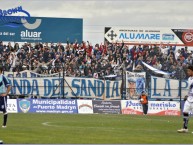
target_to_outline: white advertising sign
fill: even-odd
[[[180,111],[180,102],[174,101],[149,101],[148,106],[148,115],[165,115],[180,116],[181,112]],[[132,114],[141,115],[143,114],[142,107],[141,103],[137,100],[122,100],[121,102],[122,110],[122,114]]]
[[[170,43],[168,44],[182,45],[193,46],[193,30],[191,29],[179,29],[163,28],[159,28],[141,27],[143,28],[137,27],[105,27],[105,35],[104,33],[105,40],[109,41],[109,42],[113,43],[117,42],[120,43],[123,41],[125,42],[123,43],[136,44],[159,44],[161,43],[166,44]]]
[[[92,108],[93,104],[92,106],[92,100],[77,100],[78,109],[78,113],[83,114],[93,114],[93,106]]]
[[[8,113],[17,113],[18,112],[17,105],[17,100],[15,99],[8,99],[7,102],[7,109]]]

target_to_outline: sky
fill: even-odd
[[[31,16],[38,17],[48,17],[71,18],[83,18],[83,41],[89,41],[94,44],[99,43],[99,44],[104,41],[104,28],[107,27],[151,27],[182,28],[193,29],[193,10],[192,8],[193,4],[193,0],[0,0],[0,9],[7,9],[22,6],[22,8],[29,12]]]

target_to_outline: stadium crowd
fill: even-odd
[[[65,46],[60,43],[55,44],[53,43],[36,43],[33,45],[30,43],[25,43],[21,46],[16,42],[13,47],[10,42],[6,45],[1,40],[0,45],[0,62],[4,67],[4,71],[8,71],[19,72],[27,69],[41,74],[51,74],[61,72],[65,72],[66,76],[77,77],[92,77],[96,78],[112,74],[116,75],[120,75],[121,71],[121,67],[128,71],[148,71],[148,69],[142,65],[142,61],[158,69],[163,71],[172,73],[171,78],[180,78],[185,79],[186,75],[184,70],[186,69],[188,65],[193,63],[192,59],[193,55],[193,52],[188,50],[188,47],[183,47],[180,49],[176,50],[176,46],[166,45],[161,44],[157,45],[137,45],[129,46],[123,42],[121,43],[109,43],[92,45],[89,41],[80,43],[74,42],[67,42]]]

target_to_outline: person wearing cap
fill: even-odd
[[[191,65],[187,67],[187,75],[189,76],[188,80],[188,84],[189,88],[188,94],[185,98],[185,101],[183,111],[183,128],[176,131],[179,133],[187,133],[188,131],[188,125],[189,117],[189,113],[192,112],[193,106],[193,66]]]
[[[136,95],[136,82],[133,78],[129,78],[128,81],[128,89],[127,87],[128,97],[130,99],[134,99]]]
[[[145,115],[147,115],[148,109],[148,96],[147,96],[145,91],[142,91],[140,97],[139,95],[139,100],[142,105],[143,113]]]
[[[3,123],[2,128],[5,128],[6,127],[8,114],[7,113],[7,96],[11,89],[11,85],[8,80],[7,77],[6,77],[2,74],[3,70],[3,66],[0,66],[0,111],[3,112]]]

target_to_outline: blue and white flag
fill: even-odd
[[[157,69],[149,65],[142,61],[143,64],[148,68],[154,72],[160,74],[167,75],[171,75],[171,73],[165,72]]]

